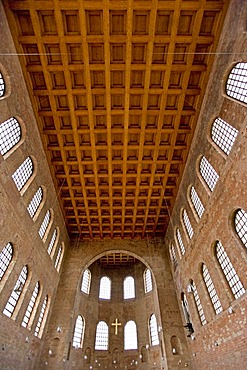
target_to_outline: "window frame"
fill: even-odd
[[[246,251],[247,249],[247,212],[242,208],[238,208],[234,213],[233,224],[234,232],[238,240],[245,249]],[[244,214],[243,217],[240,218],[240,222],[244,216],[245,220],[246,218],[246,222],[242,223],[244,231],[246,228],[246,233],[244,232],[243,236],[244,236],[243,238],[239,235],[239,231],[237,229],[236,221],[236,217],[239,212],[241,212]]]
[[[100,278],[99,291],[99,296],[98,294],[99,299],[107,300],[111,300],[111,279],[107,276],[103,276]],[[103,286],[102,280],[103,281],[108,281],[107,286]],[[104,284],[106,284],[105,282]]]
[[[124,278],[123,285],[123,296],[124,300],[135,299],[135,281],[134,277],[129,275]],[[126,282],[127,280],[127,284]]]
[[[137,350],[138,348],[138,339],[137,330],[137,326],[134,320],[131,320],[127,321],[124,327],[124,350]],[[126,330],[127,326],[129,326],[133,324],[133,327],[128,328],[129,331],[126,334],[127,328]],[[130,339],[128,337],[127,339],[127,334],[129,335]]]
[[[78,315],[76,320],[75,322],[73,334],[72,347],[75,348],[81,348],[83,347],[83,343],[85,327],[85,321],[83,317],[84,316]],[[78,325],[78,321],[80,319],[81,321]],[[81,326],[78,328],[79,324]],[[80,343],[79,344],[79,345],[76,344]]]
[[[11,242],[8,242],[2,249],[0,253],[0,283],[4,279],[6,272],[9,270],[12,260],[13,262],[14,250],[13,246]],[[10,257],[6,256],[5,251],[6,249]],[[4,262],[8,261],[8,263],[7,264]],[[9,248],[10,250],[7,249]],[[4,259],[2,258],[5,257]]]
[[[109,327],[107,323],[103,320],[102,320],[98,322],[96,328],[95,337],[94,350],[97,351],[104,351],[109,349]],[[104,329],[102,326],[100,329],[100,324],[104,326]]]
[[[81,285],[81,292],[85,293],[85,294],[89,295],[90,291],[91,283],[91,272],[88,268],[86,269],[85,269],[82,276]],[[88,275],[85,275],[86,274]]]
[[[237,66],[241,64],[245,64],[247,70],[247,63],[242,61],[243,62],[239,61],[239,62],[232,64],[229,69],[224,82],[223,92],[226,97],[231,100],[246,107],[247,102],[244,102],[244,101],[234,97],[233,96],[228,94],[227,89],[228,82],[232,73],[233,70],[236,69]],[[246,89],[247,91],[247,87],[246,85]]]
[[[153,280],[151,270],[147,267],[144,271],[143,275],[144,285],[144,290],[145,294],[150,293],[153,289]]]

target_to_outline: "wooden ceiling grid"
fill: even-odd
[[[226,9],[225,1],[187,0],[163,1],[159,0],[112,0],[62,1],[56,0],[12,1],[4,0],[5,7],[18,51],[29,90],[44,146],[64,214],[69,234],[73,238],[91,239],[98,238],[127,238],[164,237],[195,128]]]

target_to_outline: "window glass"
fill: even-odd
[[[0,254],[0,281],[1,281],[12,259],[13,255],[13,248],[11,244],[12,243],[7,243],[7,244],[2,250]]]
[[[33,173],[33,163],[30,157],[27,157],[26,159],[13,174],[12,177],[18,190],[20,191],[24,186],[32,175]]]
[[[74,331],[73,342],[72,346],[76,348],[82,348],[83,333],[84,327],[84,321],[80,315],[77,318]]]
[[[144,283],[145,293],[147,293],[151,291],[152,291],[153,287],[152,282],[152,278],[151,271],[148,269],[146,269],[144,273]]]
[[[176,229],[176,236],[179,247],[182,255],[186,254],[185,253],[185,249],[182,239],[181,234],[179,229]]]
[[[42,201],[43,197],[43,192],[41,187],[39,187],[37,191],[34,195],[27,208],[28,211],[32,219],[34,217]]]
[[[57,230],[57,228],[55,228],[47,250],[48,254],[51,255],[52,251],[56,241],[58,233]]]
[[[197,214],[199,218],[201,218],[203,214],[205,209],[194,187],[192,185],[190,194],[191,200],[191,201]]]
[[[203,278],[206,286],[212,303],[216,314],[218,314],[223,311],[219,298],[216,292],[215,288],[208,270],[205,264],[203,264],[202,268]]]
[[[241,102],[247,103],[247,63],[237,63],[232,69],[228,77],[226,84],[226,94],[231,97]]]
[[[61,245],[58,250],[57,256],[55,262],[54,266],[57,270],[58,272],[61,264],[63,248]]]
[[[48,296],[46,296],[44,300],[43,305],[42,305],[39,317],[35,330],[34,335],[39,337],[40,339],[43,333],[44,323],[46,313],[48,306]]]
[[[128,299],[135,298],[135,282],[133,277],[129,276],[124,279],[124,299]]]
[[[219,176],[216,171],[206,158],[203,156],[200,162],[199,169],[201,175],[211,191],[213,191],[219,178]]]
[[[232,126],[222,119],[218,117],[213,123],[211,131],[211,137],[212,139],[215,143],[225,154],[229,155],[235,140],[238,134],[238,130],[236,129]]]
[[[159,338],[158,333],[157,322],[155,314],[152,314],[150,317],[150,323],[149,321],[150,329],[150,334],[151,344],[152,346],[159,345]]]
[[[21,128],[19,122],[13,117],[0,124],[0,152],[3,156],[4,155],[18,143],[21,139]]]
[[[9,317],[11,317],[17,304],[20,297],[23,291],[24,286],[26,282],[27,278],[28,271],[27,266],[24,266],[17,280],[13,290],[3,311],[3,315],[4,314]]]
[[[238,298],[245,293],[245,290],[242,283],[239,278],[223,246],[219,240],[216,244],[216,256],[220,266],[224,274],[233,294],[236,300]]]
[[[197,307],[197,309],[200,319],[202,325],[205,325],[207,322],[204,313],[203,309],[199,296],[196,286],[194,282],[191,283],[192,290],[194,297],[195,302]]]
[[[4,96],[5,92],[5,84],[2,73],[0,71],[0,97]]]
[[[124,349],[127,350],[138,349],[137,338],[137,329],[136,325],[134,321],[128,321],[125,326],[124,329]]]
[[[40,284],[41,283],[37,282],[33,291],[32,295],[25,313],[24,318],[23,316],[22,326],[27,327],[31,317],[39,292],[40,288]]]
[[[107,350],[108,348],[108,341],[109,331],[108,326],[104,321],[100,321],[97,325],[96,331],[95,350]]]
[[[87,294],[89,294],[90,289],[91,277],[91,272],[87,269],[86,269],[83,274],[81,287],[81,291]]]
[[[185,228],[190,239],[193,237],[194,232],[189,218],[186,210],[184,208],[182,215]]]
[[[51,213],[49,209],[46,213],[46,214],[40,227],[39,231],[39,235],[41,239],[43,239],[46,231],[48,227],[51,217]]]
[[[242,209],[238,209],[235,215],[234,221],[235,225],[235,229],[240,239],[246,248],[247,248],[247,213]]]
[[[173,244],[171,244],[169,249],[170,253],[170,257],[174,267],[175,270],[178,265],[178,263],[176,255],[175,249]]]
[[[100,285],[99,296],[100,299],[110,299],[111,297],[111,282],[109,278],[107,277],[102,277],[100,281]]]

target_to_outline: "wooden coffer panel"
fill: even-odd
[[[188,0],[161,1],[155,0],[131,1],[117,0],[93,1],[25,0],[4,2],[11,27],[36,115],[42,139],[63,211],[69,234],[73,238],[129,238],[164,237],[198,117],[224,17],[226,5],[224,1]]]

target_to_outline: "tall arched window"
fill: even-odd
[[[11,118],[0,124],[0,152],[3,156],[4,155],[12,149],[21,139],[21,127],[19,123],[16,118],[12,117]]]
[[[242,209],[238,209],[235,214],[234,222],[235,226],[235,229],[237,234],[245,247],[247,248],[247,213]]]
[[[25,313],[23,318],[22,325],[22,326],[27,327],[30,321],[31,316],[33,312],[35,304],[37,300],[38,295],[40,290],[40,284],[41,283],[37,282],[33,291],[32,295]]]
[[[74,331],[73,342],[72,346],[76,348],[82,348],[83,343],[84,325],[84,319],[79,315],[77,318],[75,325]]]
[[[207,159],[203,156],[200,161],[199,170],[202,177],[211,191],[213,191],[219,178],[219,175]]]
[[[127,322],[124,328],[124,350],[127,350],[138,349],[137,336],[137,330],[136,323],[132,320]]]
[[[43,191],[41,187],[40,186],[34,195],[27,208],[28,211],[32,219],[35,215],[42,201],[43,197]]]
[[[108,349],[109,329],[107,324],[103,321],[101,321],[97,324],[96,333],[95,346],[95,350],[108,350]]]
[[[133,277],[129,276],[124,279],[124,299],[128,299],[135,298],[135,282]]]
[[[3,76],[1,72],[0,73],[0,98],[4,96],[5,92],[5,84]]]
[[[50,210],[47,210],[47,211],[40,227],[39,231],[39,235],[41,239],[43,239],[46,231],[49,225],[51,218],[51,214]]]
[[[175,249],[173,244],[171,244],[169,249],[170,255],[171,260],[174,267],[174,271],[177,268],[178,264],[178,263],[176,255]]]
[[[176,232],[176,236],[177,242],[179,246],[181,254],[182,255],[186,254],[185,253],[185,249],[182,239],[181,234],[179,229],[177,227]]]
[[[199,317],[200,317],[201,324],[204,325],[207,323],[204,313],[203,309],[198,292],[195,284],[194,281],[191,281],[191,286],[193,294],[197,309]]]
[[[59,229],[55,228],[47,250],[48,254],[51,255],[54,246],[58,236],[58,230]]]
[[[41,308],[39,317],[35,330],[34,335],[39,337],[40,339],[42,336],[45,324],[46,316],[47,318],[48,302],[48,296],[46,296],[43,303]]]
[[[193,236],[194,232],[189,218],[186,210],[184,209],[183,208],[182,216],[184,225],[187,232],[189,238],[191,239]]]
[[[230,287],[233,294],[236,300],[238,298],[245,293],[245,290],[242,283],[239,278],[223,246],[220,241],[216,241],[216,256],[220,266]]]
[[[23,291],[24,286],[26,282],[28,274],[28,270],[27,266],[24,266],[17,280],[13,290],[3,311],[3,312],[6,316],[10,317],[12,316],[19,299]]]
[[[144,287],[145,293],[147,293],[151,291],[152,291],[153,287],[152,281],[152,277],[150,269],[147,268],[144,272]]]
[[[219,298],[216,291],[210,275],[208,270],[205,264],[203,264],[202,267],[202,273],[205,284],[213,306],[216,314],[218,314],[223,311]]]
[[[201,218],[203,214],[205,209],[194,187],[192,185],[190,192],[190,198],[196,212],[199,218]]]
[[[212,125],[211,132],[211,137],[214,142],[225,154],[229,155],[236,138],[238,134],[238,130],[236,129],[232,126],[222,119],[218,117],[214,121]]]
[[[86,269],[83,274],[81,287],[81,291],[87,294],[89,294],[90,290],[91,277],[91,273],[89,269]]]
[[[30,157],[27,157],[25,160],[12,175],[13,180],[18,190],[21,191],[25,185],[32,175],[33,173],[34,168],[33,163]]]
[[[108,277],[104,276],[105,277],[102,277],[100,281],[99,298],[102,299],[110,299],[111,297],[111,281]]]
[[[159,340],[158,331],[157,322],[155,314],[152,314],[150,317],[149,323],[150,337],[151,344],[152,346],[159,345]]]
[[[7,243],[7,244],[2,250],[0,254],[0,281],[1,281],[5,273],[8,268],[13,257],[13,248],[11,244],[12,243]]]
[[[57,269],[58,273],[61,265],[63,254],[64,249],[62,245],[61,245],[58,250],[56,258],[54,265],[55,269]]]
[[[230,73],[226,82],[226,93],[228,96],[233,98],[241,102],[247,103],[247,63],[237,63],[232,69]]]

